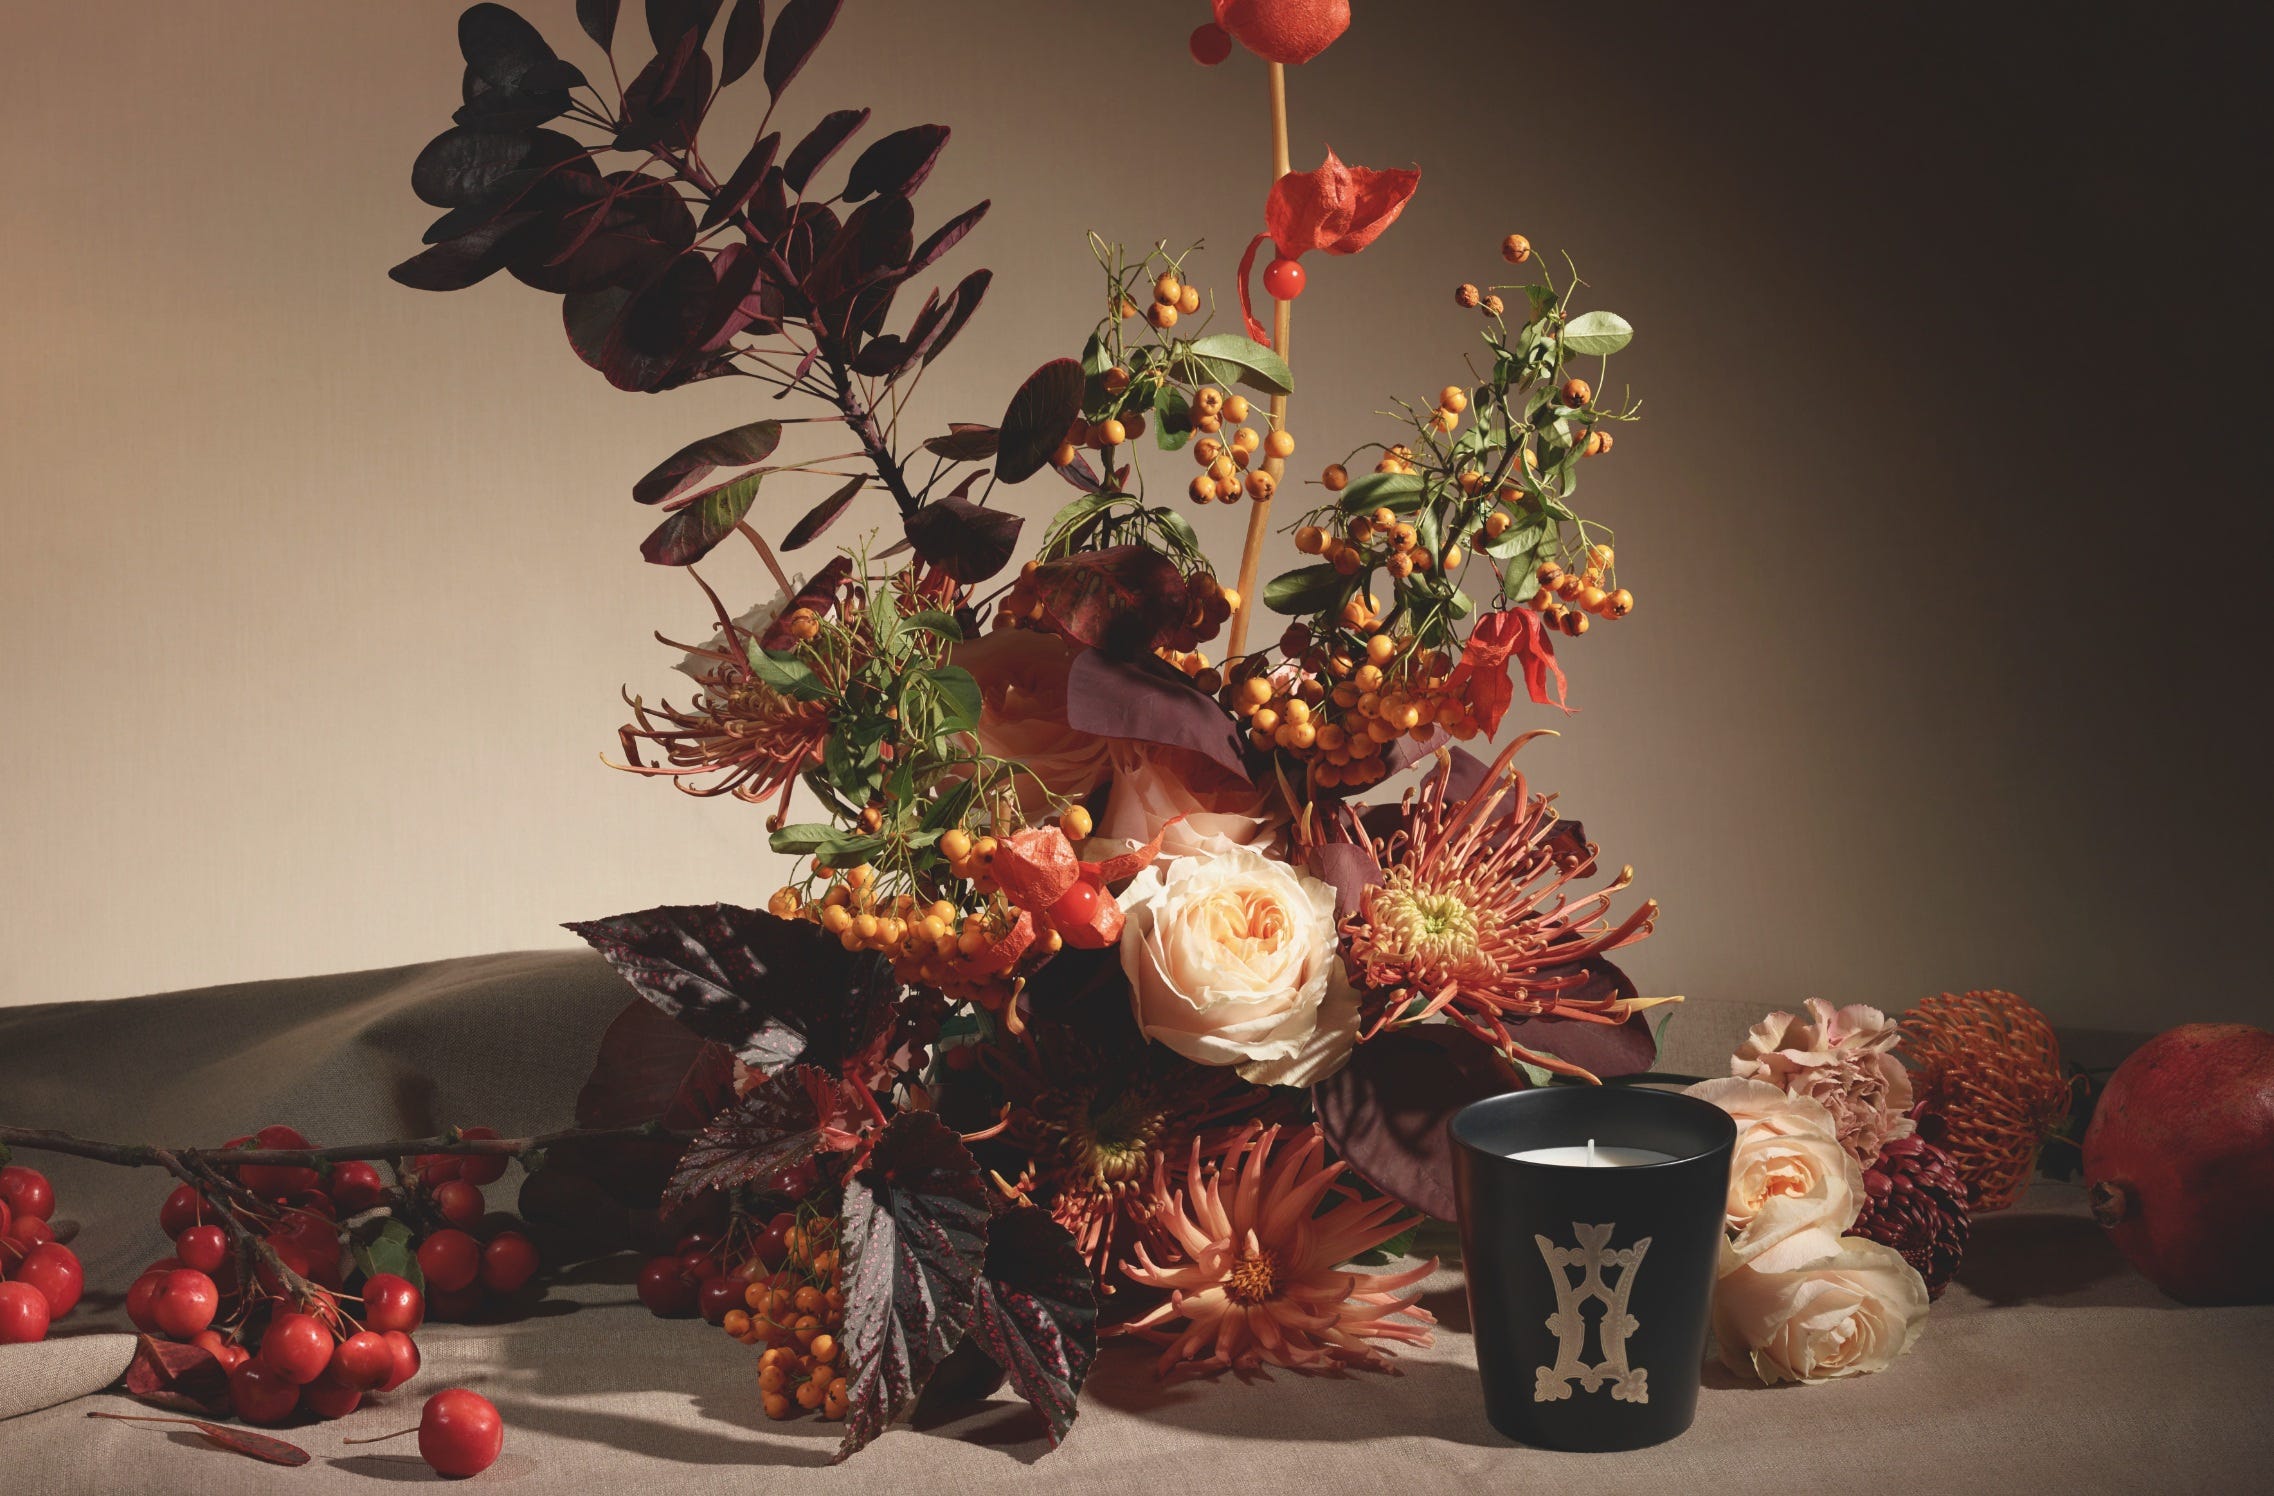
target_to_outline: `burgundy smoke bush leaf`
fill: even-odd
[[[845,1184],[840,1239],[844,1265],[843,1364],[849,1366],[847,1426],[835,1460],[842,1462],[912,1410],[928,1376],[960,1342],[974,1314],[989,1222],[988,1189],[974,1160],[955,1132],[928,1112],[902,1112],[884,1128],[866,1164]]]
[[[860,476],[849,480],[800,519],[781,543],[780,549],[786,552],[800,549],[821,534],[843,514],[868,480]]]
[[[576,140],[560,132],[542,129],[506,130],[478,129],[455,126],[431,140],[418,155],[412,169],[412,190],[423,201],[440,208],[462,208],[482,203],[499,184],[520,171],[564,161],[583,153]]]
[[[1454,1113],[1472,1101],[1525,1087],[1523,1076],[1509,1068],[1490,1045],[1447,1023],[1390,1030],[1358,1045],[1344,1069],[1312,1087],[1311,1094],[1320,1124],[1336,1153],[1369,1185],[1413,1208],[1442,1221],[1456,1219],[1448,1122]]]
[[[766,912],[715,905],[665,907],[567,926],[601,953],[642,997],[696,1033],[724,1044],[742,1063],[767,1074],[798,1061],[834,1067],[870,1033],[877,1009],[888,1008],[901,991],[886,960],[872,952],[846,952],[836,938],[810,922],[780,919]]]
[[[926,451],[952,461],[982,461],[995,455],[1000,433],[996,427],[967,423],[951,423],[947,434],[926,439],[923,445]]]
[[[285,1441],[247,1429],[222,1425],[195,1418],[153,1417],[89,1411],[87,1417],[140,1423],[184,1425],[194,1429],[209,1442],[222,1449],[281,1466],[296,1467],[308,1464],[311,1458],[307,1451]]]
[[[833,111],[824,116],[792,150],[784,165],[784,182],[793,191],[804,192],[814,175],[870,119],[871,111],[866,108]]]
[[[1430,756],[1451,741],[1450,734],[1440,728],[1432,728],[1422,741],[1415,741],[1409,734],[1401,736],[1385,747],[1383,755],[1388,773],[1394,774]]]
[[[951,309],[944,323],[923,355],[922,360],[927,366],[945,350],[974,314],[991,282],[992,272],[981,268],[966,276],[950,295]]]
[[[1011,559],[1024,521],[1021,516],[975,504],[957,492],[924,506],[906,519],[906,533],[917,554],[957,581],[968,585],[983,581],[999,572]]]
[[[996,471],[999,481],[1016,484],[1038,473],[1064,441],[1073,421],[1080,413],[1085,378],[1079,361],[1062,357],[1042,365],[1030,375],[1014,395],[1001,422]]]
[[[1383,882],[1383,873],[1371,848],[1358,842],[1325,842],[1312,847],[1306,857],[1306,869],[1314,876],[1334,887],[1337,895],[1336,919],[1347,920],[1359,910],[1365,889]]]
[[[616,322],[631,299],[631,291],[621,286],[605,285],[590,290],[567,293],[563,300],[564,327],[572,347],[583,361],[595,369],[602,369],[609,338]]]
[[[457,238],[436,245],[390,268],[388,277],[412,289],[447,291],[468,288],[505,267],[540,216],[532,212],[507,213]]]
[[[878,198],[859,206],[847,217],[835,240],[817,260],[804,282],[808,297],[823,308],[839,303],[877,281],[879,274],[906,265],[912,243],[913,206],[906,198]]]
[[[580,27],[605,52],[612,52],[612,44],[620,9],[621,0],[576,0],[575,8]]]
[[[608,174],[595,186],[581,176],[572,181],[579,198],[565,209],[539,245],[538,264],[517,256],[515,274],[534,287],[565,293],[593,292],[612,287],[634,290],[665,271],[696,236],[696,223],[684,200],[666,181],[633,170]],[[592,348],[603,348],[619,304],[593,336]],[[598,367],[598,357],[579,344],[579,354]]]
[[[1018,585],[1044,609],[1043,621],[1062,636],[1123,659],[1151,653],[1189,611],[1185,579],[1172,562],[1147,546],[1123,545],[1042,563]]]
[[[699,44],[705,39],[721,7],[722,0],[646,0],[645,17],[651,41],[659,52],[670,51],[689,33],[694,34]]]
[[[1069,726],[1082,732],[1167,745],[1200,753],[1245,783],[1250,779],[1228,716],[1213,698],[1197,690],[1185,676],[1153,657],[1119,661],[1094,648],[1076,656],[1068,673],[1066,714]]]
[[[945,222],[919,245],[911,254],[908,267],[911,274],[921,272],[959,243],[986,214],[991,206],[991,199],[982,201]],[[966,285],[975,277],[992,277],[990,272],[978,271],[966,279]]]
[[[747,513],[766,474],[755,471],[692,496],[672,512],[641,544],[641,556],[654,565],[685,566],[703,558],[733,531]]]
[[[668,1210],[699,1192],[734,1189],[767,1179],[830,1149],[849,1145],[858,1128],[859,1099],[844,1080],[814,1066],[793,1065],[769,1077],[715,1116],[689,1144],[662,1197]]]
[[[843,0],[789,0],[778,15],[764,56],[763,77],[770,94],[778,96],[807,63],[835,22]]]
[[[698,225],[699,232],[705,232],[740,212],[760,186],[778,151],[781,138],[779,132],[768,132],[755,142],[705,210]]]
[[[721,87],[731,85],[748,72],[760,59],[765,35],[765,0],[738,0],[728,20],[722,40],[720,79]]]
[[[843,195],[847,201],[858,201],[877,194],[911,197],[931,172],[951,133],[946,126],[927,124],[900,129],[874,142],[857,158],[850,169]]]
[[[1656,1063],[1656,1043],[1646,1013],[1637,1013],[1622,1024],[1606,1024],[1550,1017],[1512,1018],[1504,1023],[1518,1045],[1572,1062],[1602,1079],[1647,1072]],[[1580,967],[1587,979],[1585,984],[1558,994],[1567,999],[1587,1001],[1610,997],[1634,1000],[1640,993],[1624,972],[1606,959],[1595,958]]]
[[[711,94],[712,67],[698,35],[689,31],[671,49],[659,51],[626,88],[615,145],[620,149],[637,150],[663,145],[678,146],[691,142]]]
[[[719,321],[732,312],[749,289],[756,262],[747,258],[740,261],[741,295],[714,279],[714,263],[697,250],[681,254],[631,294],[608,329],[596,365],[617,388],[641,391],[669,389],[686,382],[695,371],[688,358],[702,349]]]
[[[471,6],[459,19],[460,48],[471,72],[493,89],[506,93],[549,93],[583,85],[583,74],[560,60],[536,28],[511,9],[501,4],[484,3]]]
[[[1046,1419],[1052,1446],[1064,1437],[1076,1415],[1079,1392],[1097,1353],[1098,1305],[1094,1278],[1071,1233],[1038,1208],[1021,1208],[997,1216],[990,1224],[971,1335],[1006,1372],[1012,1387]]]
[[[228,1375],[217,1358],[202,1347],[144,1335],[138,1335],[135,1352],[122,1384],[126,1392],[141,1402],[181,1411],[225,1413],[230,1409]]]
[[[783,429],[780,420],[761,420],[690,443],[660,463],[634,485],[633,496],[638,503],[652,504],[670,500],[717,468],[746,466],[762,462],[777,449]]]

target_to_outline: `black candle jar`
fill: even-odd
[[[1491,1097],[1468,1105],[1450,1121],[1468,1297],[1487,1414],[1496,1430],[1527,1445],[1568,1450],[1627,1450],[1663,1442],[1686,1431],[1694,1416],[1718,1263],[1735,1126],[1722,1108],[1675,1092],[1592,1086],[1543,1088]],[[1668,1161],[1603,1167],[1524,1161],[1509,1155],[1536,1149],[1583,1147],[1591,1142],[1602,1149],[1650,1150]]]

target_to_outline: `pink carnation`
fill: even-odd
[[[1860,1003],[1837,1009],[1819,998],[1805,1001],[1803,1014],[1773,1012],[1752,1028],[1731,1059],[1732,1076],[1770,1082],[1790,1094],[1815,1099],[1832,1114],[1841,1144],[1865,1167],[1873,1164],[1886,1144],[1915,1131],[1908,1113],[1913,1099],[1909,1074],[1892,1053],[1900,1037],[1897,1025],[1880,1010]]]

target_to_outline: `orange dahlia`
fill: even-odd
[[[1324,1162],[1324,1135],[1313,1125],[1296,1130],[1282,1149],[1280,1126],[1243,1128],[1215,1168],[1204,1168],[1196,1138],[1182,1189],[1172,1186],[1165,1162],[1155,1164],[1150,1225],[1174,1250],[1169,1263],[1156,1263],[1140,1242],[1130,1280],[1169,1293],[1168,1300],[1131,1324],[1130,1330],[1165,1346],[1156,1368],[1161,1377],[1256,1369],[1265,1363],[1306,1371],[1351,1367],[1391,1371],[1383,1340],[1429,1345],[1434,1317],[1417,1305],[1418,1295],[1398,1295],[1436,1270],[1436,1259],[1401,1273],[1356,1273],[1340,1266],[1402,1230],[1404,1208],[1389,1198],[1363,1200],[1340,1181],[1346,1165]]]
[[[2044,1138],[2068,1116],[2072,1098],[2054,1031],[2043,1014],[2018,996],[1998,990],[1931,996],[1900,1019],[1900,1055],[1914,1066],[1913,1088],[1922,1110],[1941,1118],[1946,1134],[1937,1141],[1974,1194],[1976,1214],[2008,1208],[2026,1188]]]

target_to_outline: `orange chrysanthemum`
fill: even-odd
[[[1233,1140],[1220,1167],[1204,1171],[1196,1139],[1182,1189],[1172,1187],[1165,1162],[1156,1166],[1150,1223],[1182,1256],[1158,1265],[1140,1243],[1131,1281],[1170,1293],[1168,1301],[1132,1323],[1131,1330],[1166,1346],[1156,1368],[1161,1376],[1257,1369],[1265,1363],[1306,1371],[1350,1367],[1392,1370],[1383,1340],[1429,1345],[1434,1318],[1411,1296],[1398,1295],[1436,1270],[1436,1259],[1402,1273],[1366,1274],[1340,1266],[1402,1230],[1404,1209],[1393,1199],[1363,1200],[1339,1182],[1346,1165],[1324,1163],[1324,1138],[1315,1125],[1294,1132],[1281,1149],[1282,1128],[1246,1128]]]
[[[2069,1114],[2071,1096],[2054,1031],[2043,1014],[2021,998],[2001,990],[1932,996],[1902,1017],[1900,1055],[1915,1067],[1914,1091],[1924,1110],[1941,1117],[1947,1133],[1939,1143],[1975,1195],[1975,1213],[2009,1208],[2026,1188],[2044,1138]]]

